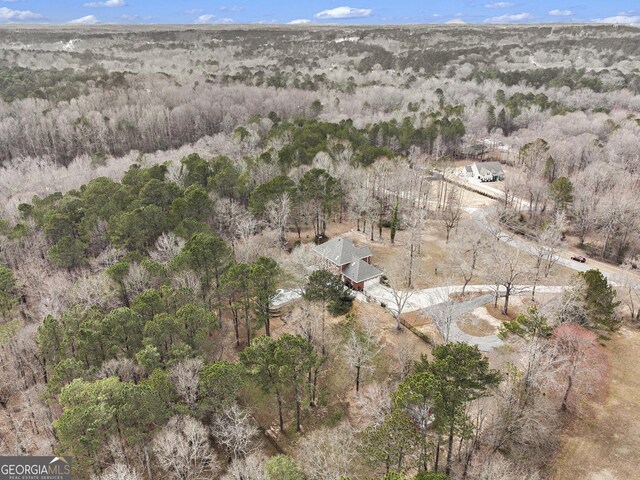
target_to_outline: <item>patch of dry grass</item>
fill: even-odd
[[[501,302],[498,302],[498,307],[496,308],[493,303],[487,304],[486,307],[487,312],[493,317],[502,322],[511,321],[515,319],[519,313],[516,309],[514,303],[516,302],[511,302],[514,298],[513,296],[510,300],[511,303],[508,311],[508,315],[503,314]]]
[[[462,316],[457,322],[458,327],[464,332],[470,335],[478,337],[488,336],[496,334],[496,327],[486,320],[471,313]]]

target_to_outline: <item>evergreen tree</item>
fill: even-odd
[[[266,466],[267,480],[304,480],[304,476],[298,466],[292,458],[286,455],[277,455],[272,457],[267,461]]]
[[[204,301],[209,301],[209,291],[212,286],[217,289],[220,284],[220,278],[222,274],[232,261],[232,255],[231,251],[225,242],[219,236],[203,233],[196,234],[187,241],[183,250],[174,260],[174,265],[178,268],[187,268],[192,270],[200,276],[201,290],[202,297]]]
[[[387,474],[391,472],[398,473],[414,465],[406,465],[406,458],[411,455],[419,446],[421,441],[421,434],[414,424],[411,418],[404,409],[394,407],[381,424],[367,428],[364,433],[363,443],[361,449],[365,461],[372,465],[383,464]]]
[[[203,367],[200,372],[200,379],[198,392],[199,404],[199,411],[202,416],[207,417],[221,411],[232,404],[236,399],[238,393],[245,381],[245,376],[241,365],[224,361],[219,361]]]
[[[7,315],[14,308],[17,303],[17,299],[16,280],[12,270],[4,266],[0,265],[0,315],[3,317]]]
[[[393,244],[395,240],[397,230],[399,221],[398,216],[399,204],[397,200],[396,202],[393,211],[392,216],[390,234],[391,243]]]
[[[584,300],[587,307],[587,324],[596,331],[605,332],[612,332],[618,329],[622,319],[616,314],[616,310],[620,303],[616,298],[616,291],[608,282],[607,278],[598,269],[592,269],[578,274],[586,283],[586,290],[584,296]]]
[[[549,189],[550,195],[555,204],[557,210],[565,211],[568,205],[573,202],[573,183],[566,177],[559,177],[550,184]]]
[[[322,354],[325,355],[325,329],[326,327],[325,310],[328,306],[339,304],[345,295],[345,286],[337,276],[327,270],[321,269],[315,271],[309,276],[305,290],[303,295],[306,300],[319,302],[322,309]]]
[[[270,337],[270,313],[271,301],[276,293],[276,289],[279,272],[279,268],[275,260],[261,256],[250,267],[250,277],[252,285],[253,295],[253,299],[258,325],[264,325],[266,335]]]
[[[494,105],[490,105],[488,108],[487,113],[487,132],[490,133],[497,126],[497,122]]]

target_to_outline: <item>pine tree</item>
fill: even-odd
[[[391,243],[394,243],[396,234],[398,227],[398,213],[399,205],[397,200],[392,214],[391,229],[390,233]]]

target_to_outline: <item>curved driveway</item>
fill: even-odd
[[[402,313],[407,313],[422,310],[432,318],[444,337],[443,329],[449,327],[449,341],[458,341],[478,346],[481,351],[489,351],[504,343],[495,335],[478,337],[467,334],[458,327],[456,321],[460,316],[492,301],[494,297],[495,285],[467,285],[465,292],[480,292],[488,294],[461,302],[454,302],[449,299],[451,294],[462,292],[463,285],[423,289],[413,292],[406,302]],[[361,301],[371,301],[371,299],[380,304],[385,304],[387,309],[393,314],[399,309],[391,289],[381,284],[374,284],[365,288],[365,295],[358,293],[355,297]],[[560,286],[536,286],[536,293],[560,293],[564,287]],[[519,288],[519,294],[524,293],[533,286],[527,286]],[[447,317],[453,319],[447,323]],[[504,291],[503,287],[499,292]]]

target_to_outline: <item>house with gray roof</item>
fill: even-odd
[[[465,167],[463,171],[465,176],[479,180],[483,182],[502,181],[505,177],[504,171],[501,164],[495,161],[490,161],[486,162],[477,162]]]
[[[336,237],[320,245],[313,247],[313,251],[335,266],[336,270],[341,276],[344,283],[357,290],[363,290],[366,285],[377,282],[383,274],[383,272],[371,264],[372,253],[368,247],[356,247],[350,238],[346,237]]]

